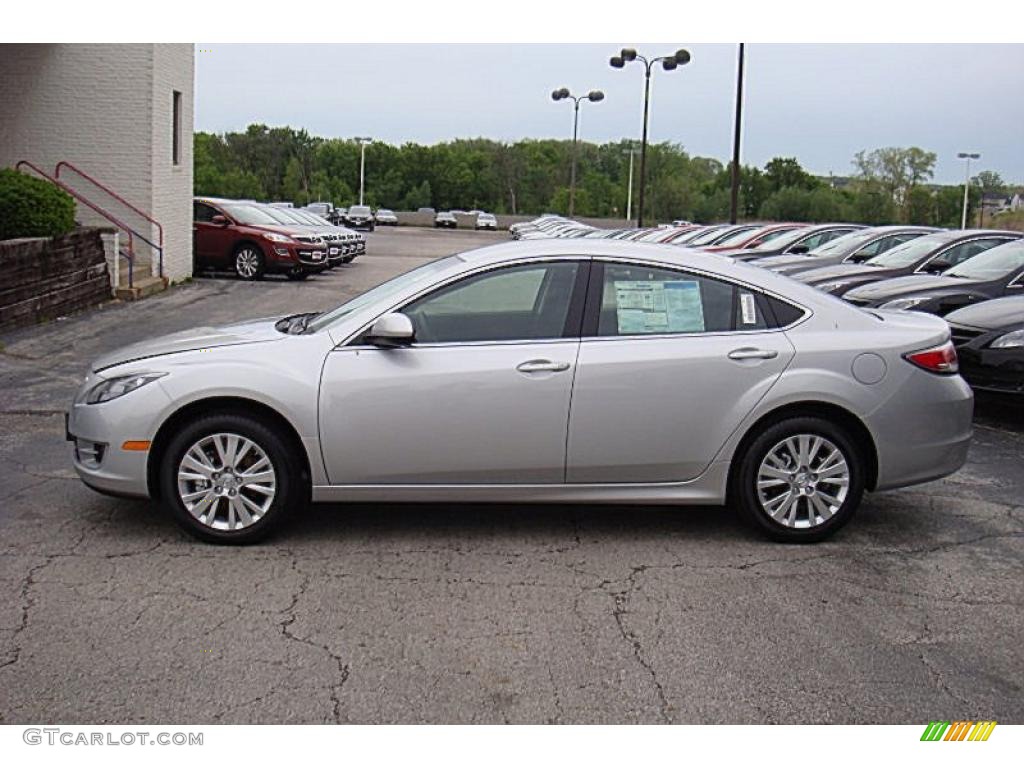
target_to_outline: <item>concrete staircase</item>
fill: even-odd
[[[167,288],[169,282],[166,277],[154,276],[151,254],[147,252],[148,248],[144,247],[136,249],[132,272],[132,285],[129,287],[129,279],[128,260],[124,258],[118,258],[118,278],[114,293],[117,298],[124,301],[136,301],[161,292]],[[119,248],[124,253],[124,245]],[[121,243],[125,242],[122,237]]]

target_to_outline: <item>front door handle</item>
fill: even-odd
[[[768,350],[746,347],[731,351],[727,356],[733,360],[766,359],[775,359],[778,355],[777,350]]]
[[[548,372],[561,372],[566,370],[570,367],[568,362],[559,362],[543,359],[524,361],[516,367],[516,370],[523,373]]]

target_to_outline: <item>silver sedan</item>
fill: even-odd
[[[103,493],[158,499],[181,525],[204,540],[227,543],[256,542],[310,501],[509,501],[561,503],[728,504],[778,541],[817,541],[833,533],[852,517],[864,493],[920,483],[953,473],[964,463],[971,434],[972,394],[960,376],[947,325],[937,317],[910,312],[866,311],[763,269],[669,246],[594,240],[506,243],[441,259],[405,273],[328,312],[261,320],[170,335],[121,349],[94,362],[71,408],[68,425],[75,468],[85,483]]]

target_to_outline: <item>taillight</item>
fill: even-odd
[[[956,374],[959,369],[957,352],[951,340],[940,345],[926,349],[905,354],[905,359],[922,369],[937,374]]]

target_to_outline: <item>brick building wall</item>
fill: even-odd
[[[165,275],[176,281],[191,274],[192,119],[194,68],[192,44],[9,44],[0,48],[0,167],[13,165],[20,159],[30,160],[50,173],[59,160],[67,160],[105,183],[137,207],[150,212],[165,226]],[[72,186],[88,193],[104,207],[143,233],[150,228],[144,220],[79,180],[69,177]],[[172,91],[181,93],[180,163],[175,165],[172,161]],[[76,218],[84,224],[101,224],[104,220],[82,205]]]

